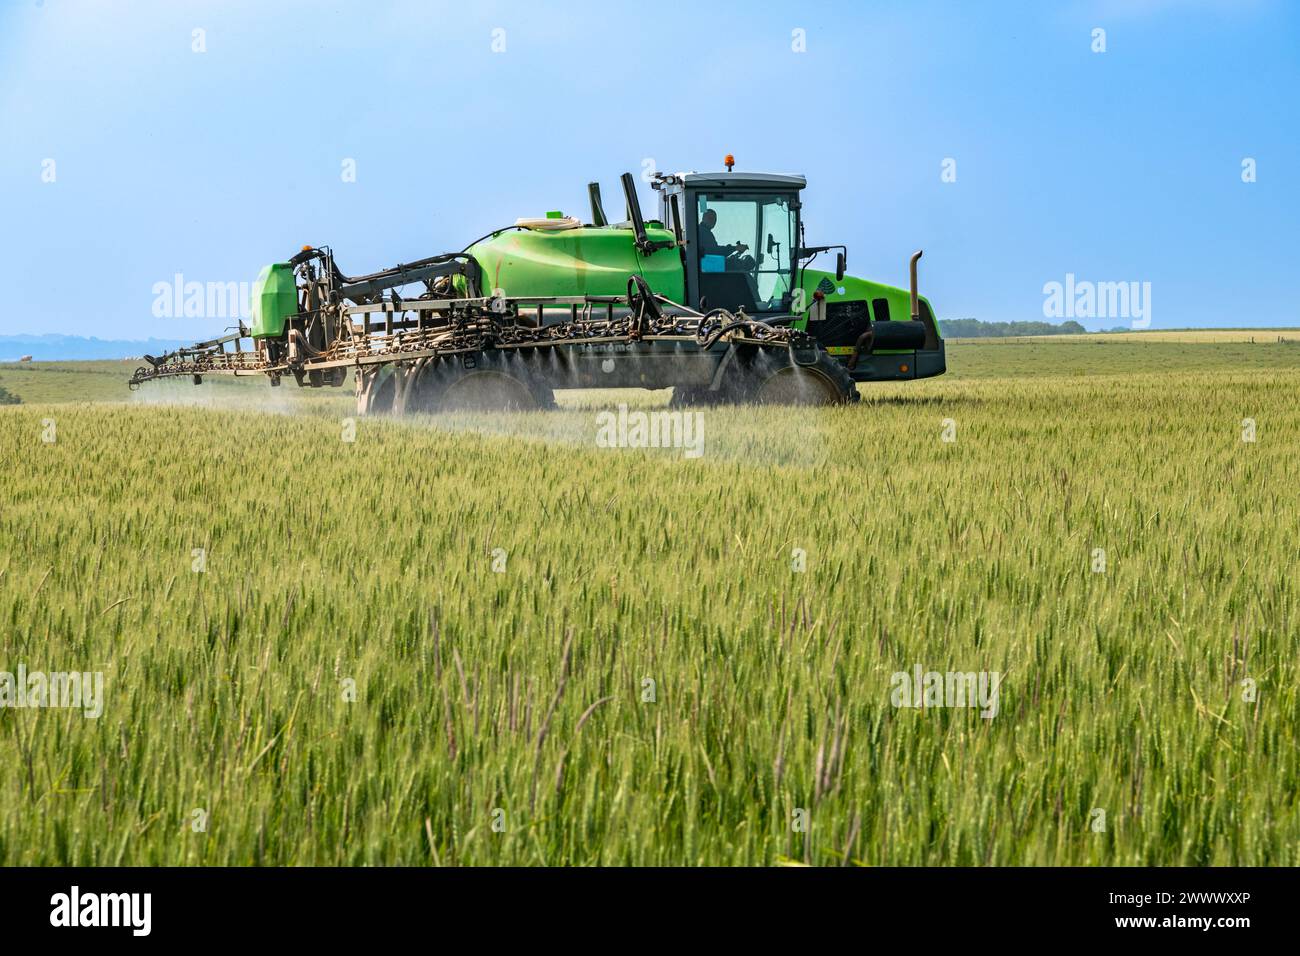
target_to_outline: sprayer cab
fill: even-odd
[[[735,171],[733,157],[727,156],[726,172],[655,174],[651,183],[660,196],[660,219],[671,230],[680,250],[684,301],[700,311],[723,308],[804,331],[841,362],[854,381],[899,380],[939,375],[946,369],[943,341],[929,303],[918,291],[917,254],[910,261],[908,289],[846,275],[847,249],[842,245],[809,246],[805,243],[801,194],[807,184],[804,176]],[[834,254],[834,271],[812,269],[813,261],[823,254]]]
[[[686,302],[696,309],[725,308],[759,316],[790,315],[796,308],[795,256],[800,230],[800,191],[807,185],[803,176],[728,171],[716,173],[655,174],[652,184],[660,196],[661,219],[672,231],[681,251]]]

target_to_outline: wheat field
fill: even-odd
[[[864,389],[860,406],[830,409],[703,409],[704,451],[597,447],[596,414],[618,400],[653,408],[663,395],[569,395],[556,412],[348,422],[349,398],[241,382],[119,395],[108,384],[118,365],[0,371],[0,384],[21,403],[0,407],[0,671],[102,672],[102,710],[0,707],[0,864],[773,865],[1300,864],[1300,701],[1297,684],[1300,513],[1294,478],[1300,435],[1300,347],[1271,342],[954,343],[948,377]],[[954,706],[895,706],[890,681],[915,669],[1001,675],[996,715]]]

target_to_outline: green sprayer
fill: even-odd
[[[464,248],[360,276],[343,275],[329,247],[305,247],[289,260],[264,267],[254,286],[250,322],[229,335],[152,358],[135,372],[129,385],[171,376],[266,375],[275,386],[288,374],[302,387],[341,386],[352,369],[359,413],[549,407],[556,388],[672,388],[674,405],[725,402],[832,404],[858,400],[856,383],[924,378],[945,372],[944,344],[929,302],[917,293],[917,251],[909,263],[909,290],[848,276],[844,246],[806,246],[801,215],[802,176],[739,172],[728,155],[725,172],[653,174],[651,183],[659,197],[659,218],[645,221],[631,174],[621,176],[627,219],[608,222],[597,183],[589,184],[590,223],[554,212],[495,231]],[[808,267],[822,253],[836,253],[833,273]]]

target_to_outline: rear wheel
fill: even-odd
[[[419,412],[486,411],[521,411],[554,407],[554,398],[552,388],[541,380],[524,357],[515,353],[486,352],[472,356],[472,365],[467,365],[461,357],[449,357],[425,366],[413,384],[413,391],[407,402],[407,410]]]
[[[397,388],[397,374],[392,367],[384,366],[378,368],[358,370],[356,378],[356,407],[358,415],[385,415],[393,413]]]

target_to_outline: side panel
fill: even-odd
[[[645,258],[635,249],[632,230],[609,227],[584,227],[566,230],[521,230],[505,232],[476,244],[468,250],[482,268],[485,293],[499,289],[507,297],[601,295],[626,295],[629,275],[640,273],[655,292],[680,303],[684,295],[681,257],[677,248],[664,248]],[[653,241],[672,240],[671,232],[650,225],[646,236]]]

